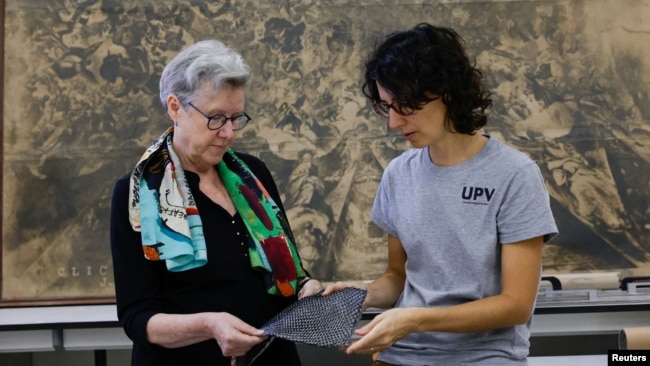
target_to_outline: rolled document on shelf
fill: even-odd
[[[619,349],[624,350],[646,350],[650,349],[650,327],[627,327],[629,328],[624,328],[619,331],[618,344],[619,342]]]
[[[599,272],[595,273],[581,273],[559,274],[544,274],[545,277],[555,277],[560,281],[562,290],[601,289],[599,290],[616,289],[620,288],[620,276],[619,272]]]

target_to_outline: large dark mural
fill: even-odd
[[[369,221],[369,212],[383,167],[409,145],[388,130],[385,121],[374,115],[360,90],[363,59],[374,43],[387,32],[404,29],[424,21],[455,28],[466,40],[469,51],[486,74],[495,101],[486,132],[527,153],[541,165],[561,234],[544,248],[545,272],[612,271],[639,274],[650,273],[648,253],[650,176],[650,0],[537,1],[468,1],[288,0],[284,1],[124,0],[5,0],[4,63],[2,277],[0,300],[5,303],[109,299],[114,295],[108,234],[110,202],[114,181],[131,170],[142,152],[170,124],[158,100],[158,78],[165,63],[182,48],[198,40],[216,37],[240,51],[252,66],[256,78],[248,96],[247,111],[254,119],[239,135],[235,148],[261,157],[275,174],[306,267],[322,280],[371,279],[383,271],[386,260],[385,234]]]

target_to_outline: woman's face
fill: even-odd
[[[445,128],[445,122],[447,111],[446,105],[442,101],[441,97],[424,105],[422,109],[416,110],[413,114],[406,116],[399,114],[392,107],[389,111],[388,127],[398,132],[416,148],[420,148],[433,145],[446,137],[450,133]],[[393,98],[390,92],[385,89],[379,84],[377,84],[380,98],[385,102],[389,104],[393,103]]]
[[[219,163],[236,138],[236,134],[233,130],[232,121],[227,121],[219,130],[210,130],[207,125],[208,119],[191,106],[181,106],[176,96],[169,96],[168,101],[168,111],[170,116],[175,123],[173,142],[174,151],[178,154],[184,169],[197,172],[204,171]],[[215,93],[209,85],[204,85],[200,90],[197,97],[191,102],[195,107],[206,115],[211,116],[218,114],[223,114],[228,117],[244,112],[245,100],[245,89],[226,87],[220,91]]]

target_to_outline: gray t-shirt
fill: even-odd
[[[557,234],[557,228],[550,208],[549,196],[538,166],[526,155],[503,144],[494,138],[490,138],[484,148],[473,158],[456,166],[442,167],[434,165],[430,160],[427,148],[408,150],[391,162],[384,172],[371,214],[372,220],[387,232],[399,238],[407,255],[405,288],[395,307],[435,307],[455,305],[498,294],[501,290],[500,245],[540,236],[546,241]],[[401,365],[441,365],[466,363],[488,365],[525,365],[529,349],[530,320],[528,324],[477,333],[456,333],[426,332],[410,334],[380,354],[379,359],[385,362]]]

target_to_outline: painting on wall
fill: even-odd
[[[240,133],[234,148],[263,158],[276,178],[306,268],[323,281],[372,279],[383,272],[386,262],[385,234],[368,219],[381,173],[388,162],[410,146],[387,127],[386,121],[375,115],[361,91],[363,60],[374,44],[385,34],[424,22],[455,28],[467,42],[468,50],[485,73],[494,103],[485,132],[529,154],[541,166],[561,234],[544,247],[544,268],[547,273],[619,271],[631,274],[650,274],[650,220],[650,47],[650,0],[538,1],[468,1],[290,0],[279,1],[137,0],[5,0],[3,94],[2,227],[0,305],[112,302],[113,290],[109,237],[110,201],[115,180],[131,171],[139,156],[170,123],[158,99],[158,78],[166,62],[185,46],[202,39],[217,38],[241,52],[253,68],[254,82],[247,96],[247,112],[254,120]]]

